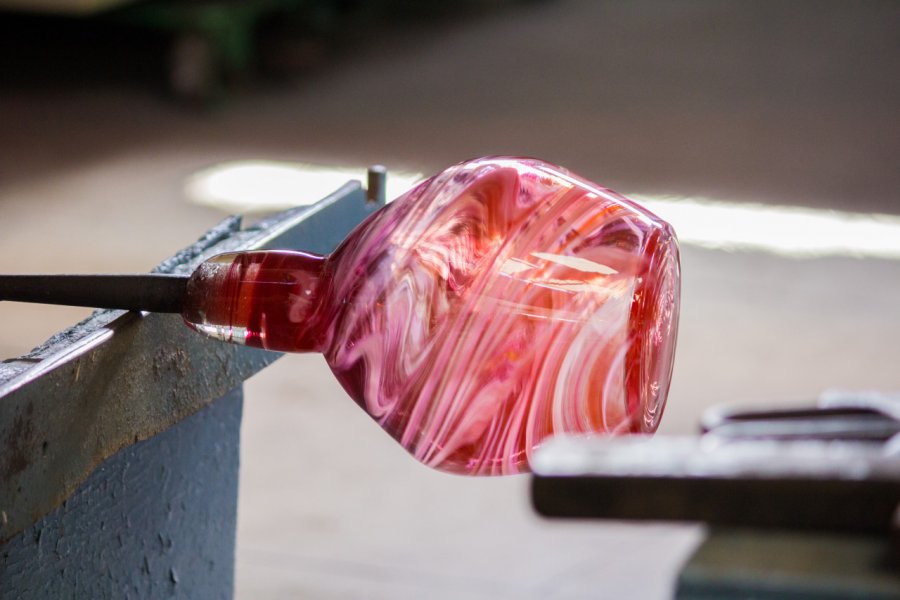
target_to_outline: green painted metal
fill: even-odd
[[[271,15],[279,13],[287,14],[299,10],[310,2],[302,0],[212,0],[183,2],[171,0],[154,0],[126,6],[119,10],[112,12],[109,16],[115,19],[179,35],[193,35],[209,44],[212,52],[211,60],[215,62],[216,77],[234,76],[250,70],[254,62],[256,49],[255,32],[261,20]]]
[[[900,573],[888,539],[884,537],[842,534],[776,531],[763,532],[745,529],[713,529],[683,569],[676,586],[676,598],[680,600],[734,600],[750,598],[761,600],[900,600]]]

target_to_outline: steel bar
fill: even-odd
[[[80,275],[0,275],[0,301],[10,301],[77,306],[107,309],[115,309],[164,313],[180,313],[183,305],[188,275],[159,274],[102,275],[98,274]]]

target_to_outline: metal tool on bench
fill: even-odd
[[[708,539],[681,574],[677,597],[843,597],[900,598],[900,553],[897,546],[900,489],[900,397],[871,393],[826,393],[814,407],[761,410],[715,408],[703,415],[701,437],[658,436],[652,439],[556,439],[544,446],[535,458],[532,497],[537,512],[549,517],[684,521],[705,523],[711,527]]]

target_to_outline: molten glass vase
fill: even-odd
[[[203,263],[190,279],[183,315],[190,327],[219,339],[278,351],[321,352],[349,395],[418,460],[432,467],[463,474],[503,474],[527,471],[531,455],[546,437],[559,433],[612,434],[655,431],[663,412],[672,372],[679,309],[680,271],[676,237],[668,224],[628,199],[539,160],[485,157],[451,167],[406,193],[362,223],[330,256],[274,251],[223,254]]]

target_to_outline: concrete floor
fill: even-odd
[[[598,2],[572,0],[504,6],[435,23],[416,21],[381,28],[300,81],[278,86],[251,85],[218,110],[205,113],[177,107],[160,98],[143,79],[0,87],[0,272],[145,271],[220,219],[220,213],[185,203],[181,185],[189,173],[224,160],[258,158],[345,164],[385,163],[392,168],[432,172],[466,157],[495,153],[531,154],[559,163],[626,194],[670,194],[900,214],[900,51],[895,30],[900,12],[897,3]],[[702,532],[691,526],[542,522],[529,511],[526,477],[470,480],[431,472],[415,463],[344,396],[317,355],[287,357],[248,383],[243,436],[237,576],[239,598],[663,598]],[[702,409],[720,402],[773,403],[810,399],[827,387],[900,390],[900,261],[829,258],[802,260],[755,253],[728,253],[684,247],[683,308],[676,369],[662,433],[692,433]],[[0,304],[0,355],[20,354],[87,312],[79,309]]]

